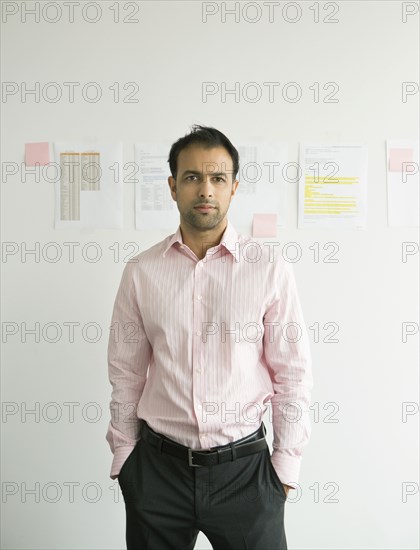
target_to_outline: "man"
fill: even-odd
[[[223,133],[213,128],[194,125],[191,132],[172,145],[169,157],[171,175],[168,179],[171,194],[180,212],[180,224],[176,232],[137,256],[125,267],[115,302],[108,350],[109,376],[113,388],[107,440],[114,455],[110,478],[118,478],[126,506],[126,541],[128,550],[193,550],[199,531],[204,532],[215,550],[282,550],[287,548],[284,526],[284,508],[288,490],[297,484],[302,452],[310,437],[308,411],[312,386],[310,348],[291,266],[282,257],[274,243],[261,244],[237,233],[227,218],[229,206],[238,186],[239,153]],[[270,457],[262,416],[272,402],[273,453]]]

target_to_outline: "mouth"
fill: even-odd
[[[208,212],[214,209],[214,207],[210,205],[202,205],[194,207],[197,210],[201,212]]]

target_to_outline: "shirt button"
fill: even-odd
[[[201,369],[199,368],[197,368],[196,371],[196,373],[200,374],[201,373]],[[199,408],[201,408],[201,405],[199,405]]]
[[[200,296],[199,294],[197,297],[198,300],[201,300],[202,298],[201,294]]]
[[[201,336],[202,332],[201,331],[197,331],[196,334],[197,336]]]

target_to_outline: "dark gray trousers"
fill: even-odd
[[[286,495],[281,482],[272,466],[269,449],[228,462],[208,467],[192,467],[179,458],[161,452],[141,438],[123,465],[118,480],[124,499],[126,511],[126,538],[127,550],[193,550],[200,530],[208,538],[214,550],[287,550],[287,545],[284,527],[284,510]]]

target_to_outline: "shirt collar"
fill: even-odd
[[[222,246],[234,257],[236,261],[239,261],[239,257],[240,253],[239,248],[239,236],[236,230],[232,224],[228,218],[227,225],[223,234],[220,242],[218,246]],[[175,243],[184,244],[183,241],[181,232],[180,225],[179,225],[176,232],[171,236],[168,243],[163,252],[163,257],[165,257],[168,251]]]

